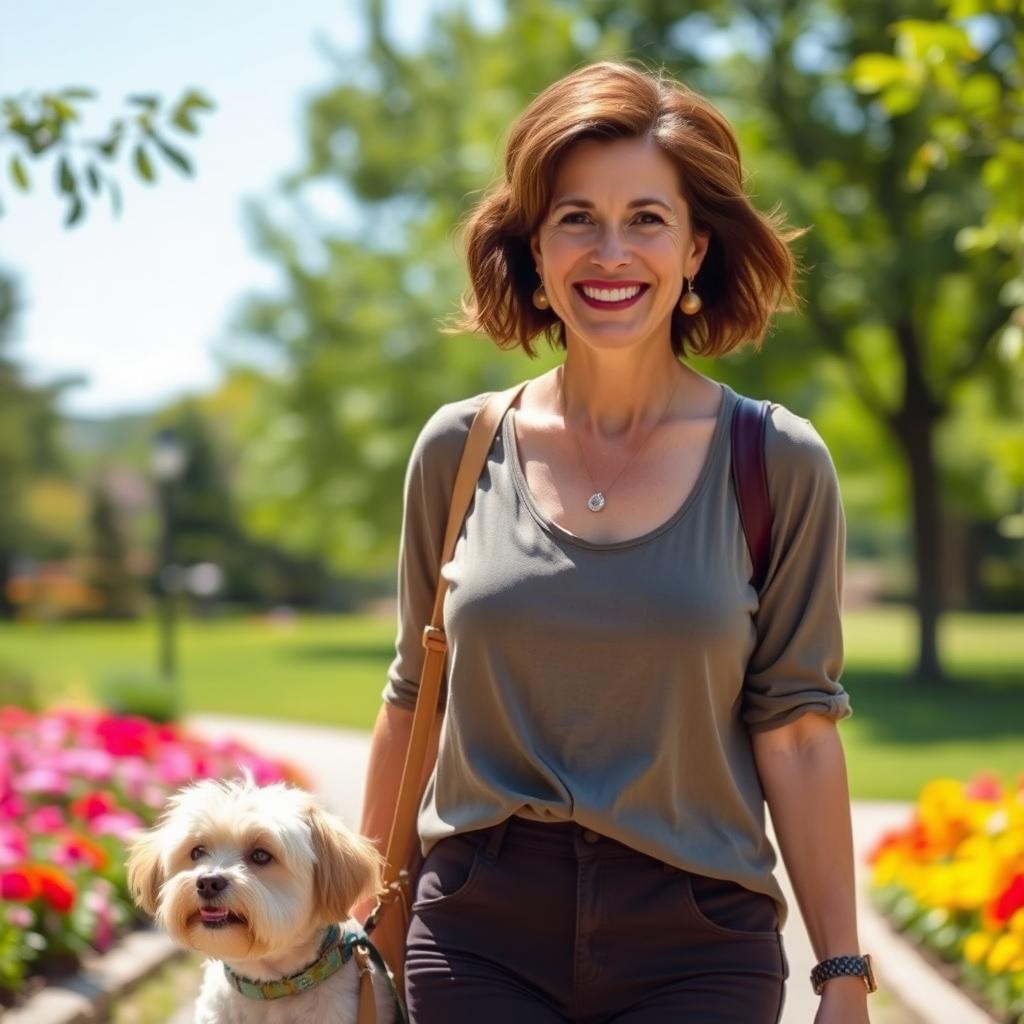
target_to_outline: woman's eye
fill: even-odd
[[[192,861],[196,861],[206,853],[205,849],[201,846],[197,846],[192,849],[190,853],[190,857]]]
[[[251,854],[251,858],[254,863],[260,865],[264,865],[270,862],[273,858],[267,851],[257,847]]]
[[[664,223],[663,218],[658,214],[651,212],[639,213],[637,219],[646,224],[660,224]],[[572,218],[587,218],[588,214],[580,212],[567,214],[560,223],[567,224],[580,224],[585,222],[572,220]],[[650,221],[642,221],[641,219],[646,217],[654,219]]]

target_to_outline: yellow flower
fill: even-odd
[[[982,931],[978,931],[970,934],[965,940],[963,950],[965,958],[972,964],[979,964],[985,957],[991,948],[994,936],[990,933]]]
[[[996,940],[988,954],[986,961],[986,967],[992,974],[998,974],[1010,968],[1012,963],[1020,957],[1024,957],[1024,935],[1004,932]]]

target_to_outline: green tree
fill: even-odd
[[[78,86],[36,94],[28,92],[15,96],[0,97],[0,144],[13,150],[8,159],[9,180],[18,191],[27,192],[31,186],[29,162],[53,153],[56,157],[56,186],[68,205],[64,226],[71,226],[84,215],[88,199],[97,197],[106,185],[115,215],[121,211],[121,195],[116,180],[103,169],[117,159],[120,150],[130,150],[133,170],[142,181],[152,184],[157,180],[155,156],[159,156],[186,175],[193,174],[189,157],[171,139],[171,131],[193,135],[198,131],[196,116],[215,107],[201,91],[189,89],[165,111],[160,96],[138,93],[125,98],[129,111],[115,119],[100,139],[78,139],[75,127],[81,119],[80,103],[96,98],[94,89]]]
[[[7,584],[13,572],[17,556],[29,546],[35,534],[35,527],[25,510],[25,499],[31,482],[46,473],[62,474],[65,468],[60,446],[58,402],[64,391],[79,382],[77,378],[69,377],[42,384],[32,384],[19,364],[9,353],[15,319],[19,302],[16,284],[12,277],[0,275],[0,618],[10,618],[15,613],[7,594]]]

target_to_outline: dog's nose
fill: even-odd
[[[201,876],[197,879],[196,886],[199,895],[205,898],[211,898],[220,893],[228,887],[228,881],[223,875],[209,873]]]

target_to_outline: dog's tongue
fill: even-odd
[[[225,908],[213,908],[209,909],[201,908],[200,911],[201,917],[204,922],[214,922],[226,919],[230,912]]]

